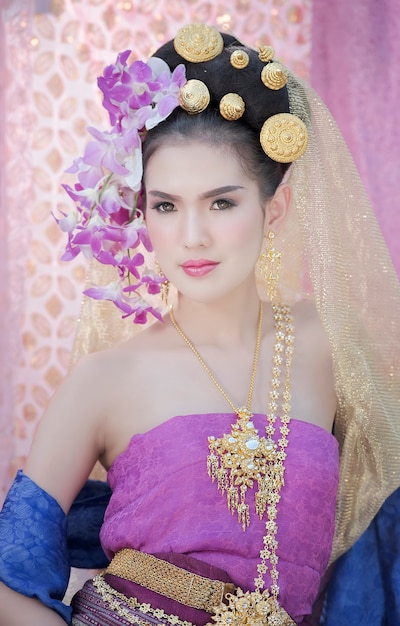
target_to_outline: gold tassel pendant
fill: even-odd
[[[228,507],[232,514],[237,513],[239,522],[244,530],[250,525],[249,507],[246,501],[247,490],[252,488],[255,482],[258,486],[255,498],[256,511],[261,520],[269,500],[271,489],[278,490],[283,483],[283,473],[275,471],[276,467],[275,461],[278,453],[278,447],[271,437],[267,439],[258,435],[258,431],[251,420],[253,416],[244,406],[237,410],[238,420],[233,424],[230,434],[224,434],[222,438],[216,439],[212,437],[208,437],[209,453],[207,460],[207,471],[213,482],[217,481],[218,488],[224,495],[226,491]]]

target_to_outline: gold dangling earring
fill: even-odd
[[[161,278],[162,276],[165,280],[162,282],[161,287],[161,297],[162,301],[165,306],[168,306],[169,291],[170,283],[168,279],[165,276],[157,259],[155,259],[155,265],[158,273]]]
[[[266,290],[269,301],[273,302],[276,297],[282,258],[282,253],[276,251],[273,242],[276,234],[272,231],[269,231],[268,236],[269,245],[262,255],[260,257],[258,263],[258,271],[260,275],[266,283]]]

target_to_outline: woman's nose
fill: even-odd
[[[210,234],[209,232],[207,216],[196,210],[189,210],[185,212],[183,223],[183,240],[185,247],[189,248],[204,247],[208,247],[210,244]]]

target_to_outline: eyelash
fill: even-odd
[[[221,211],[230,209],[235,206],[235,203],[231,200],[229,200],[225,198],[221,198],[214,201],[212,206],[213,206],[219,203],[223,203],[225,206],[221,208],[221,206],[211,210],[216,210]]]
[[[151,208],[161,213],[169,213],[175,211],[174,205],[172,203],[165,201],[156,204]],[[168,209],[165,208],[166,206],[171,207],[173,207]]]
[[[225,198],[221,198],[214,201],[212,205],[211,210],[221,211],[227,210],[235,206],[235,203]],[[176,211],[176,210],[173,204],[166,201],[155,204],[152,208],[160,213],[170,213]],[[219,206],[215,206],[221,203],[225,205],[223,207]]]

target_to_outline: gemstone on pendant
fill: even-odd
[[[256,450],[259,446],[259,442],[258,438],[254,437],[249,437],[246,441],[245,443],[246,447],[250,450]]]
[[[251,421],[250,420],[247,424],[247,428],[250,429],[254,429],[254,423]]]
[[[230,443],[236,443],[237,441],[237,439],[236,438],[231,436],[231,438],[230,436],[228,440],[229,442]]]
[[[255,467],[254,463],[250,462],[247,464],[247,468],[250,470],[253,470]]]

